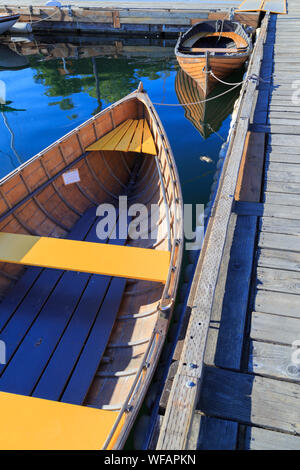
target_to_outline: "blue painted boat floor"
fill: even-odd
[[[28,268],[25,273],[14,286],[0,305],[0,339],[6,343],[6,364],[0,364],[0,390],[8,392],[77,404],[83,404],[90,386],[96,373],[105,350],[119,309],[127,279],[52,269]],[[68,238],[87,241],[100,242],[96,235],[96,211],[94,206],[84,214],[71,231]],[[124,244],[126,240],[118,240],[117,244]],[[110,243],[110,239],[103,242]]]

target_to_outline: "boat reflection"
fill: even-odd
[[[217,133],[223,122],[232,111],[236,100],[240,91],[240,87],[233,88],[225,94],[223,94],[231,88],[228,85],[218,84],[208,96],[205,95],[201,87],[188,75],[181,69],[179,69],[175,81],[175,88],[178,99],[185,111],[185,116],[195,127],[200,133],[203,139],[207,139],[212,133]],[[243,71],[237,71],[225,80],[230,83],[236,83],[242,81]],[[218,98],[213,98],[218,96]]]
[[[19,70],[28,67],[29,63],[27,57],[18,53],[10,48],[8,45],[0,44],[0,71],[1,69],[10,70]]]

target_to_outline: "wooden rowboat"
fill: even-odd
[[[194,25],[179,38],[175,47],[175,53],[178,61],[182,69],[198,83],[206,96],[211,92],[218,82],[218,79],[223,79],[234,71],[239,69],[245,62],[249,56],[252,48],[251,40],[243,28],[239,23],[227,20],[218,20],[216,21],[207,21]]]
[[[185,116],[194,126],[199,132],[204,139],[209,138],[211,134],[217,132],[220,128],[223,122],[232,111],[236,100],[240,92],[240,87],[236,87],[231,89],[227,86],[219,83],[207,97],[210,101],[205,101],[205,96],[201,86],[180,68],[177,73],[175,80],[175,89],[178,100],[182,105],[185,111]],[[235,72],[227,78],[228,83],[241,81],[241,77],[239,72]],[[221,95],[229,89],[230,91],[223,95]]]
[[[7,15],[3,16],[0,16],[0,34],[2,34],[6,32],[17,22],[20,17],[20,15]]]
[[[47,148],[0,181],[0,289],[2,296],[0,307],[0,406],[2,428],[0,439],[0,449],[117,449],[122,448],[135,419],[156,366],[165,338],[176,294],[183,249],[182,197],[175,161],[162,125],[148,96],[140,85],[139,89],[92,118]],[[143,214],[138,223],[120,204],[120,195],[127,196],[129,210],[141,211],[140,204],[147,208],[156,207],[156,215]],[[133,236],[134,229],[147,221],[146,228],[139,238]],[[106,228],[106,239],[99,240],[99,223]],[[124,233],[124,220],[126,230],[129,221],[131,237]]]

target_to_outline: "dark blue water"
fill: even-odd
[[[1,48],[0,51],[0,78],[6,85],[6,104],[0,105],[0,177],[5,176],[20,164],[26,161],[47,146],[93,115],[137,88],[140,79],[153,102],[178,103],[175,87],[175,80],[179,67],[174,56],[159,58],[154,56],[140,57],[90,57],[82,59],[67,58],[51,59],[39,54],[26,56],[25,65],[18,69],[10,62],[10,70],[5,68],[5,61],[1,60]],[[167,133],[177,162],[185,203],[207,203],[220,148],[227,135],[230,122],[230,114],[225,118],[217,132],[204,139],[191,122],[185,118],[183,107],[164,107],[156,106],[157,110]],[[200,160],[202,156],[209,157],[209,161]]]

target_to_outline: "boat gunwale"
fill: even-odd
[[[4,16],[0,16],[0,23],[3,23],[12,21],[16,20],[17,21],[20,17],[20,15],[18,14],[14,15],[10,15]]]

